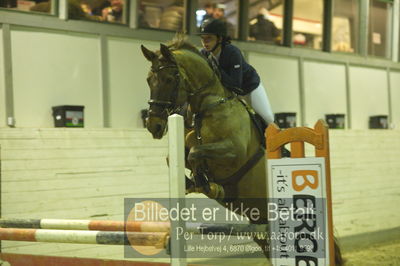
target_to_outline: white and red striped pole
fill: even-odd
[[[3,240],[22,241],[41,242],[64,243],[93,244],[116,245],[125,245],[127,244],[141,246],[154,246],[160,248],[164,248],[167,246],[168,236],[168,232],[125,232],[103,231],[70,230],[40,229],[3,228],[0,228],[0,239]]]

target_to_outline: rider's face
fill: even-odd
[[[201,41],[203,46],[207,51],[211,51],[214,48],[218,41],[219,41],[217,36],[212,34],[207,34],[205,35],[201,35]]]

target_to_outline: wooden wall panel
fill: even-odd
[[[150,133],[143,129],[134,130],[120,129],[37,129],[23,128],[9,129],[2,128],[0,132],[0,140],[2,164],[2,196],[1,201],[2,217],[29,218],[59,218],[124,220],[124,197],[148,197],[155,198],[168,196],[168,169],[166,164],[167,140],[153,140]],[[70,244],[37,243],[2,241],[2,252],[52,255],[123,259],[123,248],[119,246],[109,246]]]
[[[400,131],[396,130],[330,130],[331,170],[334,224],[339,237],[349,236],[359,234],[400,227],[400,215],[396,210],[400,204]]]

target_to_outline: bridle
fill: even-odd
[[[206,84],[202,86],[198,89],[193,91],[190,91],[184,87],[181,83],[188,84],[185,79],[180,76],[178,65],[174,64],[167,65],[161,66],[157,68],[152,67],[151,70],[152,73],[158,73],[164,69],[173,68],[177,69],[175,75],[175,88],[170,96],[168,100],[155,99],[151,99],[147,102],[150,106],[149,111],[149,116],[156,116],[165,119],[171,114],[175,114],[180,112],[183,104],[180,105],[177,103],[179,94],[179,90],[182,89],[187,93],[189,98],[194,96],[210,86],[211,86],[216,82],[217,76],[214,71],[213,78],[209,80]],[[151,109],[152,106],[159,106],[162,110],[161,112],[157,112]]]
[[[166,66],[161,66],[157,68],[152,67],[151,70],[152,73],[157,73],[164,69],[172,68],[176,68],[177,70],[176,74],[175,75],[175,84],[176,88],[173,90],[173,94],[168,97],[171,99],[167,100],[151,99],[147,102],[150,106],[149,111],[149,116],[156,116],[161,118],[165,118],[170,115],[179,112],[181,108],[181,106],[177,106],[177,103],[176,103],[178,96],[181,80],[179,72],[178,67],[177,65],[164,65]],[[152,106],[157,106],[161,108],[162,110],[162,113],[156,112],[151,108]]]

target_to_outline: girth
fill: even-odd
[[[240,169],[230,176],[222,180],[214,181],[220,185],[224,185],[235,184],[240,181],[243,176],[258,163],[259,160],[263,157],[265,153],[265,150],[261,145],[258,150],[253,155]]]

